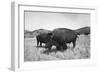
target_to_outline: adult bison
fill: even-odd
[[[51,37],[47,34],[51,32],[48,30],[41,30],[44,31],[40,33],[36,36],[37,42],[37,46],[41,46],[42,48],[42,43],[48,44],[47,43],[49,42],[50,38]]]
[[[77,35],[77,33],[73,30],[65,28],[56,28],[58,29],[54,29],[51,33],[51,35],[49,32],[49,37],[50,35],[52,40],[51,40],[49,44],[48,42],[48,47],[50,51],[53,44],[54,45],[56,46],[56,50],[63,51],[67,49],[67,47],[66,43],[71,43],[72,41],[73,45],[73,49],[75,46]]]
[[[75,30],[79,35],[83,34],[86,35],[90,34],[90,27],[85,27]]]

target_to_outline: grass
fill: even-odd
[[[86,36],[88,35],[80,35],[78,39],[77,37],[76,45],[74,49],[72,43],[70,44],[68,44],[68,49],[63,52],[57,51],[59,52],[54,53],[56,52],[53,52],[49,53],[49,55],[43,53],[43,51],[46,49],[42,47],[35,47],[37,46],[37,42],[35,37],[33,38],[25,38],[24,41],[25,41],[24,44],[24,59],[25,63],[27,61],[39,61],[54,60],[63,60],[78,59],[86,59],[90,58],[90,35]]]

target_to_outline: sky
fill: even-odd
[[[36,12],[32,11],[34,12],[30,11],[26,11],[24,12],[25,16],[25,21],[24,26],[25,24],[25,30],[28,30],[33,31],[37,29],[43,29],[52,30],[56,28],[65,28],[72,29],[72,30],[87,26],[90,26],[90,14],[76,13],[61,13],[47,12]]]

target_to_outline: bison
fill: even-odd
[[[86,35],[90,34],[90,27],[85,27],[75,30],[79,35],[83,34]]]
[[[77,34],[74,30],[69,29],[65,28],[56,28],[58,29],[54,29],[51,33],[47,34],[52,37],[51,38],[49,41],[49,43],[47,43],[47,45],[49,49],[47,50],[51,50],[52,45],[55,45],[56,47],[57,52],[58,50],[61,51],[63,51],[67,49],[67,47],[66,43],[71,43],[72,41],[73,45],[73,49],[74,48],[76,44]]]
[[[42,48],[42,43],[48,44],[47,43],[49,42],[50,38],[51,37],[47,34],[51,32],[50,31],[44,30],[42,31],[46,31],[47,32],[43,32],[39,33],[36,37],[37,41],[37,46],[41,46]]]

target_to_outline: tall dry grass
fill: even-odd
[[[56,52],[53,52],[49,53],[49,55],[43,53],[44,50],[45,52],[45,48],[41,47],[37,47],[37,43],[36,45],[37,42],[35,37],[33,38],[25,38],[24,41],[25,41],[24,44],[24,61],[42,61],[46,60],[44,61],[49,60],[62,60],[77,59],[86,59],[90,58],[90,36],[88,35],[80,35],[78,39],[77,37],[76,45],[74,49],[72,43],[68,45],[68,49],[63,52],[57,51],[59,52],[54,53]]]

